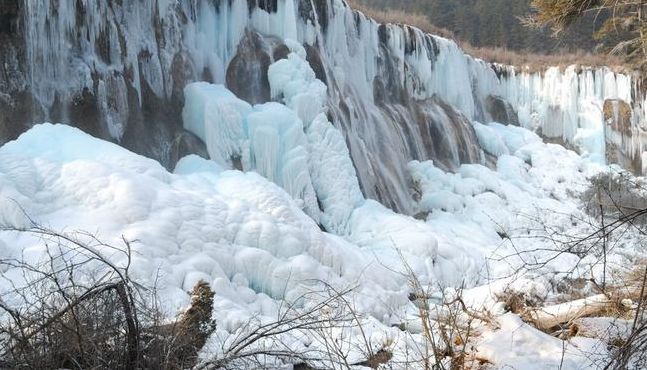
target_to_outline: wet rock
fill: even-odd
[[[0,34],[11,35],[17,33],[18,31],[19,14],[20,6],[19,2],[15,0],[0,0]]]
[[[276,13],[278,9],[278,0],[247,0],[248,7],[250,12],[256,8],[259,8],[264,10],[268,12],[269,13]]]
[[[206,146],[202,140],[192,133],[182,129],[177,135],[172,144],[170,158],[171,156],[171,162],[175,164],[182,158],[188,155],[194,154],[206,159],[209,159],[209,157]]]
[[[183,107],[184,103],[184,87],[193,80],[192,73],[195,69],[189,56],[184,53],[179,53],[174,56],[171,68],[172,84],[171,100],[179,102]],[[208,81],[205,77],[204,81]]]
[[[229,89],[240,98],[252,104],[258,104],[268,102],[272,99],[268,77],[268,69],[272,61],[272,54],[269,53],[268,46],[263,39],[258,33],[248,30],[238,46],[237,53],[227,68],[226,79],[227,88]]]
[[[123,146],[137,153],[157,160],[167,169],[172,170],[176,163],[172,155],[172,144],[176,138],[183,130],[181,114],[182,110],[182,105],[180,101],[168,100],[157,95],[151,88],[145,80],[141,80],[141,103],[139,103],[138,93],[131,85],[127,86],[127,98],[129,111],[127,124],[120,143]]]
[[[518,115],[514,108],[506,101],[502,97],[498,96],[489,95],[486,100],[486,108],[492,121],[508,125],[520,126]]]
[[[0,95],[0,145],[15,139],[23,132],[29,129],[31,118],[38,115],[33,113],[39,109],[34,106],[35,102],[32,96],[27,91],[22,91],[16,93],[5,101]]]
[[[284,44],[280,44],[275,47],[273,51],[273,60],[276,61],[283,59],[287,59],[290,52],[289,48],[285,45]]]
[[[304,47],[306,51],[306,59],[315,73],[316,78],[323,82],[325,84],[327,84],[327,79],[325,67],[320,54],[318,50],[314,47],[306,44]]]
[[[425,136],[426,144],[432,150],[427,159],[431,159],[441,167],[451,170],[456,170],[461,164],[481,162],[481,150],[473,126],[468,118],[435,95],[434,98],[420,102],[415,108],[418,113],[418,123],[424,125],[421,129]]]
[[[329,2],[327,1],[298,0],[296,2],[299,15],[302,19],[311,22],[312,24],[319,25],[323,33],[326,33],[328,26],[331,10],[329,6]]]
[[[97,100],[95,95],[90,90],[86,88],[81,93],[74,97],[68,109],[69,121],[82,130],[96,137],[108,137],[109,135],[101,124],[102,119],[100,112],[97,108]],[[57,118],[56,122],[61,122],[63,121]]]
[[[27,90],[27,80],[25,72],[25,51],[23,43],[23,35],[20,26],[20,18],[21,2],[13,0],[0,0],[0,145],[15,138],[29,127],[32,117],[42,115],[31,95]]]

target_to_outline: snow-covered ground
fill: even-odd
[[[187,86],[184,125],[206,142],[212,162],[192,155],[182,159],[171,174],[156,162],[65,125],[41,124],[0,148],[0,224],[24,228],[34,221],[53,230],[90,232],[109,245],[120,246],[122,236],[133,243],[132,276],[144,285],[156,285],[165,311],[172,316],[189,304],[188,292],[200,279],[209,283],[216,293],[214,316],[219,327],[202,353],[206,357],[216,355],[233,336],[249,329],[250,318],[271,323],[287,302],[307,307],[316,303],[314,298],[299,300],[324,282],[338,290],[354,287],[347,300],[361,317],[362,328],[342,328],[331,334],[351,343],[370,343],[371,350],[389,349],[400,362],[411,358],[411,349],[423,342],[416,303],[409,300],[412,289],[407,273],[412,271],[430,294],[431,305],[442,303],[442,295],[460,288],[467,306],[493,317],[490,323],[479,322],[470,344],[477,355],[497,368],[536,369],[556,368],[571,369],[589,368],[606,355],[606,346],[598,339],[576,338],[567,343],[536,330],[505,309],[499,296],[510,291],[549,300],[557,299],[556,285],[564,279],[599,277],[603,270],[596,250],[562,254],[547,236],[583,235],[593,227],[580,196],[589,187],[589,178],[607,169],[557,145],[543,143],[537,135],[523,128],[473,122],[482,148],[495,160],[495,169],[480,164],[463,165],[457,173],[444,172],[431,162],[412,162],[409,166],[420,220],[395,213],[376,202],[363,197],[343,136],[326,118],[326,91],[306,62],[302,46],[288,43],[293,54],[270,67],[269,79],[276,102],[251,107],[221,86],[198,83]],[[37,262],[47,256],[43,240],[23,233],[0,231],[0,258]],[[0,272],[0,297],[11,304],[21,304],[18,297],[4,294],[23,279],[20,269],[4,266]],[[639,251],[629,242],[612,250],[607,260],[611,268],[626,266]],[[295,351],[326,347],[305,333],[288,333],[282,341]],[[362,353],[353,345],[349,347],[351,363],[363,361]],[[123,267],[128,261],[108,248],[102,252],[114,257],[114,263]],[[231,169],[238,158],[245,172]]]

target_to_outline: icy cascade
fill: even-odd
[[[644,149],[640,138],[642,130],[642,121],[644,116],[640,110],[644,103],[639,100],[634,102],[635,91],[630,75],[617,74],[606,68],[577,70],[574,65],[563,70],[552,68],[543,73],[518,73],[510,67],[501,79],[502,85],[501,95],[517,109],[520,122],[522,126],[541,133],[546,138],[559,140],[577,149],[582,154],[599,163],[604,163],[609,157],[606,148],[612,142],[623,147],[622,153],[629,158],[640,158]],[[618,123],[620,117],[610,117],[605,112],[605,104],[611,101],[623,102],[636,110],[631,116],[630,131],[635,134],[617,141],[612,139],[613,134],[621,129],[607,125],[612,122]],[[606,122],[609,117],[611,122]]]
[[[182,90],[188,82],[202,80],[223,84],[252,103],[264,103],[272,98],[267,79],[267,68],[271,62],[282,57],[284,39],[293,39],[305,45],[308,59],[320,79],[328,85],[331,122],[343,132],[359,176],[363,193],[396,209],[407,211],[411,208],[405,165],[409,160],[434,158],[450,168],[466,161],[480,161],[480,153],[468,120],[439,96],[409,93],[405,86],[405,35],[411,32],[430,45],[417,53],[420,61],[430,68],[433,39],[415,31],[392,26],[383,29],[380,38],[377,24],[350,10],[341,0],[331,0],[318,2],[286,0],[258,3],[241,1],[199,2],[126,1],[119,3],[29,1],[22,10],[26,65],[31,67],[24,74],[29,82],[25,92],[35,104],[27,104],[29,113],[14,111],[16,125],[49,119],[70,122],[98,136],[115,140],[128,148],[159,160],[169,168],[182,154],[182,147],[194,152],[195,146],[187,145],[187,134],[181,127]],[[373,88],[374,80],[388,83]]]
[[[223,86],[199,82],[188,85],[185,90],[186,104],[183,113],[185,126],[196,133],[206,144],[212,159],[224,167],[235,167],[238,161],[241,170],[258,172],[266,178],[280,185],[295,199],[299,201],[305,212],[327,230],[369,250],[378,251],[395,259],[399,258],[396,251],[401,251],[409,263],[429,279],[437,254],[437,244],[432,230],[421,222],[393,212],[377,202],[364,199],[349,152],[342,134],[327,119],[327,101],[326,86],[318,79],[306,60],[306,50],[299,44],[287,39],[290,50],[289,55],[270,66],[268,73],[272,95],[283,103],[271,102],[252,106],[237,98]],[[469,264],[456,266],[463,269],[470,268]]]
[[[184,120],[188,130],[192,130],[205,142],[211,159],[223,166],[249,171],[255,171],[286,190],[293,198],[304,202],[303,207],[313,219],[318,220],[317,198],[308,172],[307,139],[304,133],[302,123],[293,111],[282,105],[274,102],[253,106],[239,99],[222,85],[213,85],[203,82],[199,82],[186,86],[185,93],[187,103],[183,112]]]
[[[25,124],[47,120],[70,122],[97,136],[109,138],[138,153],[155,158],[170,168],[183,154],[200,151],[199,145],[182,127],[183,88],[190,82],[205,81],[225,85],[239,97],[253,104],[265,103],[275,98],[268,79],[268,66],[290,54],[284,40],[294,40],[304,46],[307,60],[317,76],[328,88],[328,119],[344,135],[364,195],[397,210],[412,213],[413,207],[408,190],[407,162],[430,159],[445,169],[456,169],[462,163],[481,163],[481,152],[470,121],[519,121],[524,127],[541,128],[543,135],[562,139],[598,160],[605,159],[605,140],[604,102],[614,99],[631,104],[630,126],[613,139],[621,155],[629,158],[633,167],[639,167],[642,150],[642,103],[630,78],[604,69],[591,71],[551,70],[543,74],[516,73],[507,67],[505,73],[497,73],[489,64],[465,55],[453,42],[425,34],[415,28],[379,24],[350,9],[342,0],[208,1],[158,1],[154,0],[113,2],[29,0],[17,13],[23,18],[15,32],[25,45],[3,44],[9,52],[0,54],[17,69],[15,74],[0,76],[1,96],[11,97],[0,101],[4,112],[2,141],[26,129]],[[519,108],[518,120],[514,108]]]

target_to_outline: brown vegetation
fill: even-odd
[[[595,34],[597,39],[606,41],[607,47],[610,53],[622,56],[626,64],[631,65],[633,69],[642,70],[647,69],[647,20],[644,16],[647,5],[646,1],[622,0],[602,0],[598,1],[584,0],[533,0],[532,4],[534,11],[532,15],[525,20],[529,26],[543,27],[550,26],[555,35],[560,35],[577,21],[590,14],[601,14],[605,12],[611,15],[600,26],[596,27]]]
[[[4,230],[27,233],[42,239],[47,248],[47,260],[36,264],[17,259],[0,259],[0,270],[10,268],[22,270],[25,281],[0,297],[0,313],[4,320],[0,324],[0,368],[51,369],[63,368],[74,369],[181,369],[193,367],[197,362],[197,354],[215,328],[211,318],[214,293],[207,284],[201,282],[194,288],[192,306],[174,324],[160,325],[164,317],[155,305],[148,303],[157,299],[148,295],[149,290],[130,279],[128,272],[132,255],[130,243],[124,239],[124,249],[115,248],[102,243],[89,233],[68,234],[55,232],[35,225],[27,229],[0,228]],[[129,264],[125,267],[117,267],[100,251],[103,247],[125,255]],[[106,271],[95,276],[93,267],[98,265]],[[12,297],[12,305],[3,300],[7,297]]]
[[[394,9],[389,9],[383,10],[374,8],[363,4],[356,0],[346,0],[347,2],[352,8],[361,12],[368,17],[373,19],[379,23],[384,24],[389,24],[408,25],[418,28],[424,32],[451,39],[456,39],[455,35],[449,30],[434,26],[425,15],[417,13]]]
[[[425,15],[413,12],[393,9],[380,10],[365,5],[356,0],[347,0],[348,4],[354,9],[359,11],[381,24],[392,24],[413,26],[427,33],[454,40],[467,54],[491,63],[496,63],[518,67],[527,72],[542,72],[551,67],[558,67],[562,68],[572,65],[592,67],[601,66],[607,66],[619,72],[629,72],[622,59],[616,55],[585,52],[567,52],[555,54],[539,54],[514,51],[501,47],[476,47],[467,42],[458,39],[451,31],[433,25]]]

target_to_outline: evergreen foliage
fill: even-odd
[[[609,52],[624,56],[630,65],[644,70],[647,65],[647,22],[644,17],[647,10],[647,1],[643,0],[533,0],[532,5],[534,12],[528,19],[529,24],[539,27],[551,26],[555,35],[561,35],[573,25],[584,18],[606,14],[602,22],[595,29],[595,38],[603,41],[606,48]]]

